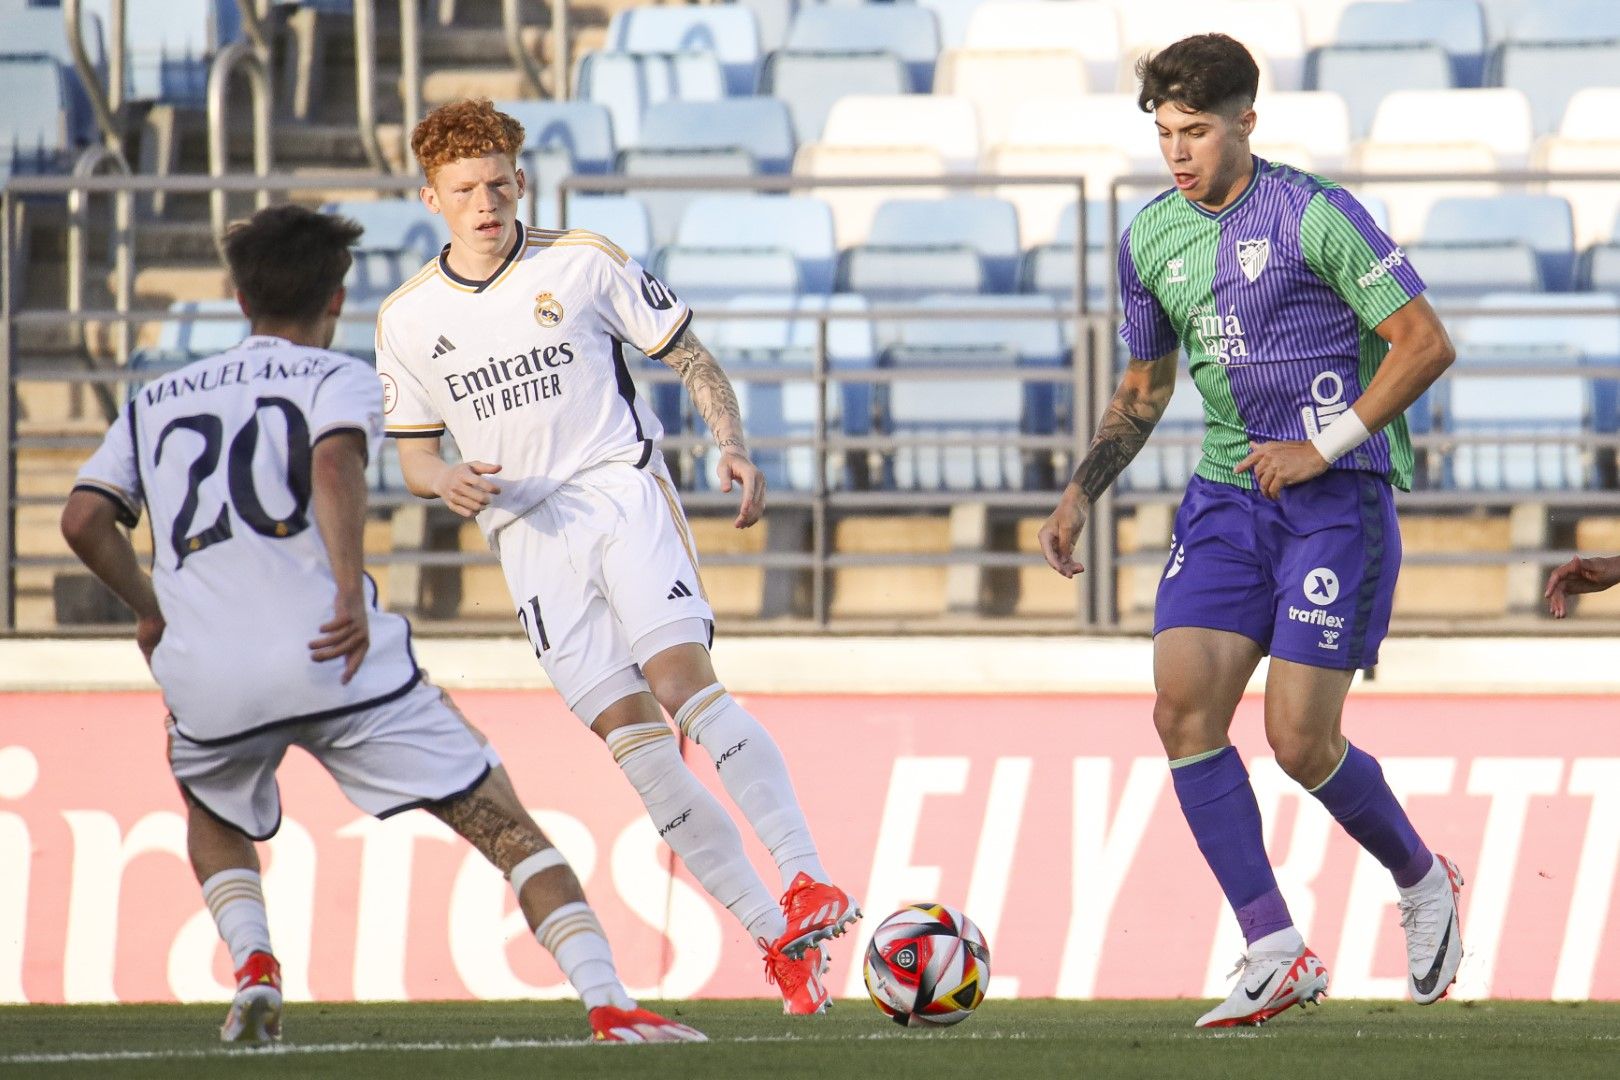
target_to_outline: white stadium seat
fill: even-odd
[[[928,95],[853,95],[840,99],[829,112],[820,142],[826,146],[872,148],[925,148],[936,152],[952,171],[968,172],[976,167],[981,148],[978,117],[972,102],[962,98]]]
[[[1082,56],[1066,50],[1005,49],[989,50],[947,50],[941,57],[936,71],[935,94],[962,97],[973,102],[977,110],[983,142],[990,146],[1003,141],[1014,112],[1028,98],[1035,96],[1076,96],[1086,94],[1087,74]]]
[[[1118,83],[1121,46],[1120,22],[1115,6],[1100,0],[1011,0],[981,5],[974,10],[967,27],[964,44],[969,49],[1064,49],[1084,56],[1090,88],[1100,91],[1112,91]]]
[[[948,173],[946,161],[937,150],[924,147],[896,147],[832,145],[813,143],[800,147],[795,161],[794,174],[815,177],[889,176],[939,177]],[[838,247],[846,248],[865,242],[874,215],[880,203],[901,195],[912,198],[943,198],[949,190],[932,184],[909,187],[829,187],[812,189],[805,193],[821,199],[832,208]]]
[[[1256,102],[1257,121],[1250,145],[1259,156],[1304,168],[1309,167],[1331,172],[1342,169],[1348,161],[1350,149],[1350,122],[1347,106],[1339,94],[1328,91],[1298,91],[1266,94]],[[1310,160],[1305,165],[1280,148],[1301,148]]]
[[[1486,146],[1496,157],[1501,169],[1523,168],[1528,160],[1533,137],[1530,103],[1522,91],[1509,88],[1487,88],[1483,89],[1399,90],[1385,96],[1377,109],[1368,135],[1370,141],[1387,144],[1420,145],[1478,144]]]

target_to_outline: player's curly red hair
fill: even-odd
[[[439,167],[456,161],[502,153],[514,162],[523,144],[524,128],[518,120],[497,110],[489,99],[480,98],[457,101],[437,107],[417,124],[411,135],[411,148],[430,185]]]

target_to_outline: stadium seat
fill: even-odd
[[[1519,6],[1509,17],[1504,37],[1509,42],[1562,43],[1566,44],[1620,40],[1620,7],[1607,0],[1536,0]]]
[[[916,6],[934,13],[939,31],[941,48],[961,48],[967,44],[967,31],[978,8],[992,4],[1000,6],[1010,0],[915,0]]]
[[[797,0],[736,0],[740,5],[754,12],[759,31],[760,52],[767,55],[783,47],[792,18],[799,5]]]
[[[938,26],[933,12],[920,7],[897,4],[873,4],[850,7],[818,5],[801,7],[789,30],[786,49],[796,52],[887,52],[899,57],[907,66],[912,90],[926,94],[932,87],[935,62],[941,48]]]
[[[1546,192],[1567,198],[1573,209],[1577,246],[1584,247],[1607,238],[1610,225],[1620,207],[1620,186],[1611,181],[1551,180],[1546,185]],[[1601,141],[1556,136],[1543,140],[1537,151],[1534,165],[1537,169],[1560,173],[1620,173],[1620,137]]]
[[[1349,157],[1351,140],[1349,111],[1339,94],[1323,91],[1268,93],[1257,105],[1257,124],[1251,139],[1251,147],[1258,156],[1304,168],[1333,173],[1345,167]]]
[[[1458,489],[1474,491],[1544,491],[1579,490],[1593,486],[1594,472],[1587,453],[1569,441],[1588,429],[1594,411],[1589,381],[1573,376],[1518,377],[1479,375],[1460,372],[1452,376],[1446,389],[1448,431],[1471,439],[1454,447],[1449,462],[1450,483]]]
[[[819,333],[816,315],[846,312],[854,318],[828,320],[826,342],[829,370],[869,369],[876,364],[876,351],[865,299],[853,295],[791,297],[743,293],[735,296],[723,307],[732,312],[781,312],[773,317],[716,319],[705,331],[705,339],[728,370],[740,391],[749,394],[743,410],[752,436],[798,438],[808,443],[813,434],[815,400],[813,383],[750,380],[750,368],[761,366],[801,367],[807,371],[813,366]],[[815,466],[810,446],[785,448],[754,448],[753,458],[767,474],[767,483],[780,490],[811,490]],[[828,429],[862,435],[870,431],[871,385],[862,381],[831,389],[827,399]],[[826,482],[834,489],[849,486],[841,457],[829,462]]]
[[[650,216],[644,204],[632,195],[574,194],[568,198],[567,228],[586,230],[604,236],[643,265],[649,262],[653,244]]]
[[[67,74],[55,61],[45,57],[0,57],[0,100],[7,103],[0,111],[0,187],[14,174],[39,174],[66,170],[70,148]]]
[[[1016,209],[1008,201],[988,197],[956,196],[935,200],[895,198],[878,207],[866,243],[892,247],[921,244],[963,247],[972,252],[983,265],[986,288],[993,292],[1010,292],[1014,289],[1020,252],[1019,227]]]
[[[1526,244],[1512,241],[1442,242],[1421,241],[1403,246],[1412,264],[1427,285],[1431,302],[1441,308],[1472,302],[1485,294],[1506,289],[1525,291],[1544,289],[1544,279],[1534,251]]]
[[[813,143],[801,147],[795,159],[795,175],[845,179],[859,177],[904,177],[920,180],[943,177],[950,171],[939,151],[922,147],[881,147],[835,146]],[[838,247],[847,248],[864,242],[877,207],[903,190],[909,197],[944,198],[951,190],[941,185],[919,183],[901,187],[891,185],[870,187],[838,186],[820,186],[809,189],[809,193],[832,208]]]
[[[1085,193],[1107,192],[1116,178],[1141,170],[1125,154],[1117,150],[1097,147],[1014,146],[996,147],[985,156],[985,171],[1010,176],[1048,176],[1059,182],[1048,184],[999,184],[994,190],[995,195],[1014,204],[1019,214],[1023,247],[1029,248],[1052,240],[1055,225],[1064,207],[1074,203],[1079,193],[1076,182],[1083,181]]]
[[[1491,196],[1500,193],[1503,185],[1493,178],[1500,169],[1492,150],[1481,144],[1385,144],[1366,141],[1360,144],[1353,155],[1356,169],[1369,173],[1422,173],[1466,178],[1430,182],[1366,181],[1356,188],[1356,196],[1381,201],[1387,209],[1386,231],[1397,240],[1408,243],[1418,237],[1431,205],[1440,198],[1462,196]]]
[[[1550,294],[1499,292],[1484,296],[1473,314],[1452,326],[1460,364],[1465,367],[1494,362],[1526,363],[1542,360],[1554,363],[1577,362],[1586,365],[1620,365],[1620,321],[1610,316],[1615,303],[1610,297],[1586,294]],[[1524,309],[1545,310],[1546,314],[1521,314]],[[1511,315],[1491,316],[1492,310],[1517,312]]]
[[[1002,2],[977,4],[971,13],[961,45],[974,50],[1064,50],[1082,55],[1086,66],[1088,87],[1101,93],[1114,90],[1118,82],[1121,45],[1119,19],[1114,5],[1097,0],[1006,0]],[[946,48],[955,48],[959,45],[946,42]]]
[[[1606,76],[1594,74],[1620,72],[1620,41],[1586,43],[1507,43],[1494,56],[1489,82],[1523,91],[1530,100],[1535,133],[1542,136],[1557,130],[1570,100],[1579,92]],[[1610,73],[1607,78],[1614,80],[1620,77]]]
[[[1317,50],[1312,56],[1306,88],[1339,93],[1347,105],[1353,138],[1366,137],[1385,93],[1400,89],[1443,89],[1453,86],[1451,63],[1445,51],[1436,46],[1387,47],[1350,47],[1332,46]]]
[[[1454,86],[1479,86],[1482,80],[1487,39],[1484,14],[1476,0],[1410,0],[1397,4],[1372,1],[1351,3],[1342,11],[1334,40],[1334,44],[1348,46],[1433,46],[1447,51],[1453,66]]]
[[[935,76],[935,93],[952,95],[970,100],[977,110],[982,140],[987,146],[1000,143],[1009,128],[1012,115],[1029,97],[1083,96],[1087,88],[1087,76],[1082,57],[1073,51],[1048,50],[948,50],[941,54]]]
[[[1620,107],[1620,87],[1608,86],[1588,86],[1572,96],[1567,103],[1558,126],[1558,134],[1564,138],[1582,140],[1616,140],[1615,109]]]
[[[743,291],[773,294],[796,294],[801,290],[798,266],[791,252],[780,248],[743,250],[719,248],[692,248],[673,245],[662,248],[654,259],[653,272],[672,287],[690,306],[701,308],[722,304],[732,296]]]
[[[607,47],[614,51],[639,54],[657,54],[696,51],[711,53],[723,67],[727,92],[735,96],[755,93],[758,66],[761,55],[759,26],[753,11],[739,5],[714,5],[710,6],[678,6],[632,7],[615,12],[608,28]]]
[[[600,174],[613,172],[617,156],[611,113],[605,106],[587,101],[499,101],[496,106],[525,126],[524,151],[529,152],[544,149],[562,148],[568,153],[574,171],[587,174]]]
[[[899,379],[883,386],[878,411],[887,432],[909,442],[895,449],[891,465],[893,486],[904,490],[985,491],[1014,490],[1026,486],[1025,453],[987,441],[975,447],[927,443],[928,437],[1003,436],[1053,431],[1053,385],[983,377],[999,368],[1010,373],[1019,365],[1059,367],[1065,354],[1056,317],[1024,320],[991,318],[910,320],[889,328],[892,340],[882,355],[882,365],[901,370],[961,370],[975,376],[961,379]],[[922,306],[946,309],[989,307],[1021,312],[1054,312],[1053,301],[1045,297],[935,296],[917,302]]]
[[[1061,212],[1050,242],[1032,246],[1020,266],[1019,291],[1051,295],[1063,302],[1072,303],[1076,296],[1079,270],[1075,244],[1078,226],[1076,203],[1069,203]],[[1109,236],[1109,206],[1107,200],[1089,200],[1087,210],[1086,257],[1087,305],[1098,309],[1106,304],[1109,291],[1117,273],[1118,236]],[[1146,198],[1123,198],[1118,213],[1119,232],[1123,233],[1135,216],[1150,200]],[[1065,323],[1065,335],[1072,331]]]
[[[808,293],[826,294],[832,289],[837,253],[832,212],[826,203],[813,197],[742,194],[700,196],[688,206],[677,231],[676,242],[680,247],[737,250],[780,250],[790,252],[797,262],[801,288]]]
[[[781,102],[768,96],[701,102],[669,101],[650,106],[643,117],[637,148],[656,150],[743,150],[753,159],[761,173],[784,174],[790,170],[795,146],[789,109]]]
[[[374,306],[436,256],[451,237],[442,216],[433,214],[418,199],[414,198],[330,203],[323,207],[323,211],[350,218],[366,230],[354,251],[354,261],[344,282],[352,303]]]
[[[162,3],[131,6],[124,24],[127,49],[127,88],[131,100],[160,102],[197,107],[205,102],[209,65],[215,52],[223,43],[216,35],[212,0],[166,0]],[[110,0],[93,0],[85,6],[100,17],[104,26],[110,26]]]
[[[0,63],[9,58],[48,56],[64,68],[67,133],[70,144],[84,145],[98,140],[98,132],[90,100],[73,69],[73,58],[64,29],[63,14],[59,6],[26,5],[19,0],[10,0],[9,6],[0,4]],[[102,17],[86,9],[81,16],[85,44],[91,65],[103,82],[107,79]],[[7,98],[8,103],[19,99]]]
[[[868,95],[896,95],[907,91],[911,85],[904,63],[891,53],[809,53],[778,52],[767,57],[761,76],[761,91],[785,102],[791,113],[797,142],[801,144],[820,139],[829,111],[839,98],[849,94]]]
[[[1423,243],[1457,245],[1479,244],[1488,245],[1516,244],[1533,251],[1539,267],[1538,279],[1549,289],[1562,290],[1570,288],[1574,257],[1573,220],[1568,202],[1559,196],[1513,194],[1482,198],[1448,198],[1437,201],[1431,208],[1422,233]]]
[[[1116,149],[1127,154],[1135,165],[1150,171],[1163,171],[1163,162],[1153,118],[1139,109],[1135,94],[1098,93],[1077,97],[1030,97],[1014,110],[1003,143],[1010,146],[1085,147]]]
[[[1521,91],[1508,88],[1399,91],[1390,92],[1379,105],[1367,138],[1382,144],[1421,145],[1478,144],[1489,148],[1503,168],[1523,168],[1529,156],[1533,135],[1529,101]],[[1445,117],[1444,131],[1436,131],[1435,117]]]
[[[875,244],[870,242],[849,249],[841,256],[837,286],[839,292],[857,293],[879,302],[906,302],[942,292],[965,294],[983,292],[986,285],[984,268],[976,253],[965,245],[916,242],[904,244]]]
[[[1134,92],[1133,64],[1138,56],[1186,36],[1212,32],[1226,33],[1245,44],[1261,68],[1261,92],[1302,90],[1305,48],[1299,4],[1285,0],[1159,0],[1153,3],[1121,4],[1123,50],[1117,90]]]
[[[747,152],[739,149],[691,150],[660,150],[628,149],[620,152],[619,172],[628,177],[748,177],[758,173],[754,160]],[[702,195],[702,190],[689,187],[671,187],[627,185],[625,193],[639,199],[646,208],[650,219],[654,245],[671,244],[687,205]]]
[[[580,61],[576,81],[577,98],[606,106],[612,117],[613,131],[619,146],[635,145],[639,141],[641,116],[649,106],[667,100],[712,101],[725,97],[724,75],[719,62],[712,53],[637,54],[618,52],[591,52]]]
[[[979,120],[971,101],[945,96],[919,95],[872,96],[849,95],[836,102],[829,113],[820,142],[824,145],[861,148],[921,148],[937,152],[952,171],[969,172],[976,170],[981,147]]]

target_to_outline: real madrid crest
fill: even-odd
[[[564,316],[564,309],[561,303],[549,292],[542,292],[535,297],[534,316],[538,324],[547,329],[553,329],[560,325]]]

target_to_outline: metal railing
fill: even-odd
[[[62,8],[66,35],[75,70],[90,102],[98,128],[106,147],[123,157],[123,137],[119,121],[123,106],[126,58],[124,43],[125,0],[110,0],[110,26],[107,30],[108,85],[104,87],[90,59],[84,35],[81,0],[63,0]]]
[[[228,171],[229,148],[228,123],[229,89],[231,76],[239,69],[246,75],[250,89],[255,176],[267,178],[271,171],[273,110],[274,98],[266,60],[249,40],[240,40],[220,51],[211,65],[207,87],[207,117],[210,176],[216,180],[224,178]],[[217,185],[210,193],[211,226],[216,239],[223,236],[227,221],[227,191]],[[269,205],[271,188],[262,186],[257,189],[256,205],[261,208]]]
[[[816,325],[815,343],[808,367],[779,364],[732,368],[738,381],[807,383],[817,387],[816,415],[809,437],[753,438],[757,450],[809,450],[814,478],[808,491],[772,493],[772,506],[808,512],[810,541],[805,550],[705,558],[709,565],[745,565],[809,575],[811,622],[824,626],[830,621],[831,574],[843,568],[892,565],[943,565],[996,568],[1040,565],[1038,554],[986,549],[874,556],[837,552],[831,538],[834,515],[864,511],[940,510],[966,503],[1043,514],[1056,499],[1053,490],[1017,490],[984,492],[863,490],[829,485],[827,464],[852,458],[874,462],[910,448],[982,445],[982,440],[957,437],[846,434],[829,418],[828,394],[855,383],[878,384],[938,378],[985,378],[985,372],[837,368],[829,357],[829,328],[836,320],[1071,319],[1074,347],[1069,367],[998,369],[995,377],[1030,383],[1064,384],[1072,397],[1072,424],[1052,436],[996,437],[994,446],[1077,461],[1117,380],[1111,313],[1086,309],[1087,214],[1081,213],[1075,238],[1077,304],[1051,311],[877,305],[865,310],[700,310],[704,323],[733,319],[791,319]],[[0,630],[13,625],[16,568],[72,565],[56,557],[16,558],[16,507],[51,501],[48,497],[15,497],[15,451],[47,446],[93,447],[91,436],[17,435],[14,391],[22,381],[106,384],[120,391],[144,376],[122,367],[102,371],[19,369],[16,348],[18,330],[98,322],[119,328],[174,319],[166,310],[130,310],[134,244],[133,221],[126,217],[113,234],[115,310],[85,310],[82,289],[86,271],[83,200],[94,194],[114,195],[126,214],[136,195],[160,189],[185,194],[366,188],[407,194],[418,185],[414,177],[297,176],[147,177],[88,175],[111,157],[86,165],[73,177],[17,177],[0,196],[3,312],[0,316],[0,381],[9,389],[0,416],[13,448],[0,472],[0,568]],[[67,245],[80,287],[67,311],[19,311],[15,304],[15,199],[42,195],[68,196],[74,203],[79,238]],[[689,178],[683,177],[567,177],[557,191],[559,217],[566,223],[570,196],[615,189],[772,190],[929,187],[990,188],[1032,184],[1073,186],[1083,208],[1085,187],[1077,178],[1002,176]],[[1433,507],[1544,505],[1620,511],[1620,491],[1553,492],[1423,492],[1402,502]],[[1158,562],[1158,554],[1120,555],[1114,523],[1117,510],[1173,500],[1176,492],[1123,492],[1098,502],[1078,556],[1090,567]],[[1071,627],[1107,628],[1118,616],[1112,574],[1097,572],[1082,582]],[[1414,557],[1413,562],[1472,565],[1559,558],[1561,550],[1456,553]],[[488,556],[431,550],[398,550],[371,561],[389,565],[440,566],[485,561]],[[706,440],[680,434],[664,441],[667,451],[688,467],[705,466]],[[1615,377],[1616,372],[1587,366],[1515,368],[1493,364],[1490,374],[1578,374],[1585,378]],[[1443,454],[1470,443],[1515,441],[1450,433],[1419,437],[1418,449]],[[1620,436],[1589,431],[1557,442],[1592,452],[1620,447]],[[691,491],[682,496],[695,511],[720,510],[734,500],[717,492]],[[1549,314],[1548,310],[1469,309],[1470,318]],[[674,372],[656,369],[637,374],[646,383],[677,382]],[[416,501],[396,491],[378,501],[397,507]],[[1110,220],[1117,224],[1119,187],[1110,196]],[[1177,437],[1162,432],[1150,446],[1174,445]],[[372,314],[355,311],[344,318],[368,322]],[[1591,309],[1570,309],[1570,315],[1593,316]],[[1620,317],[1619,308],[1600,317]]]

